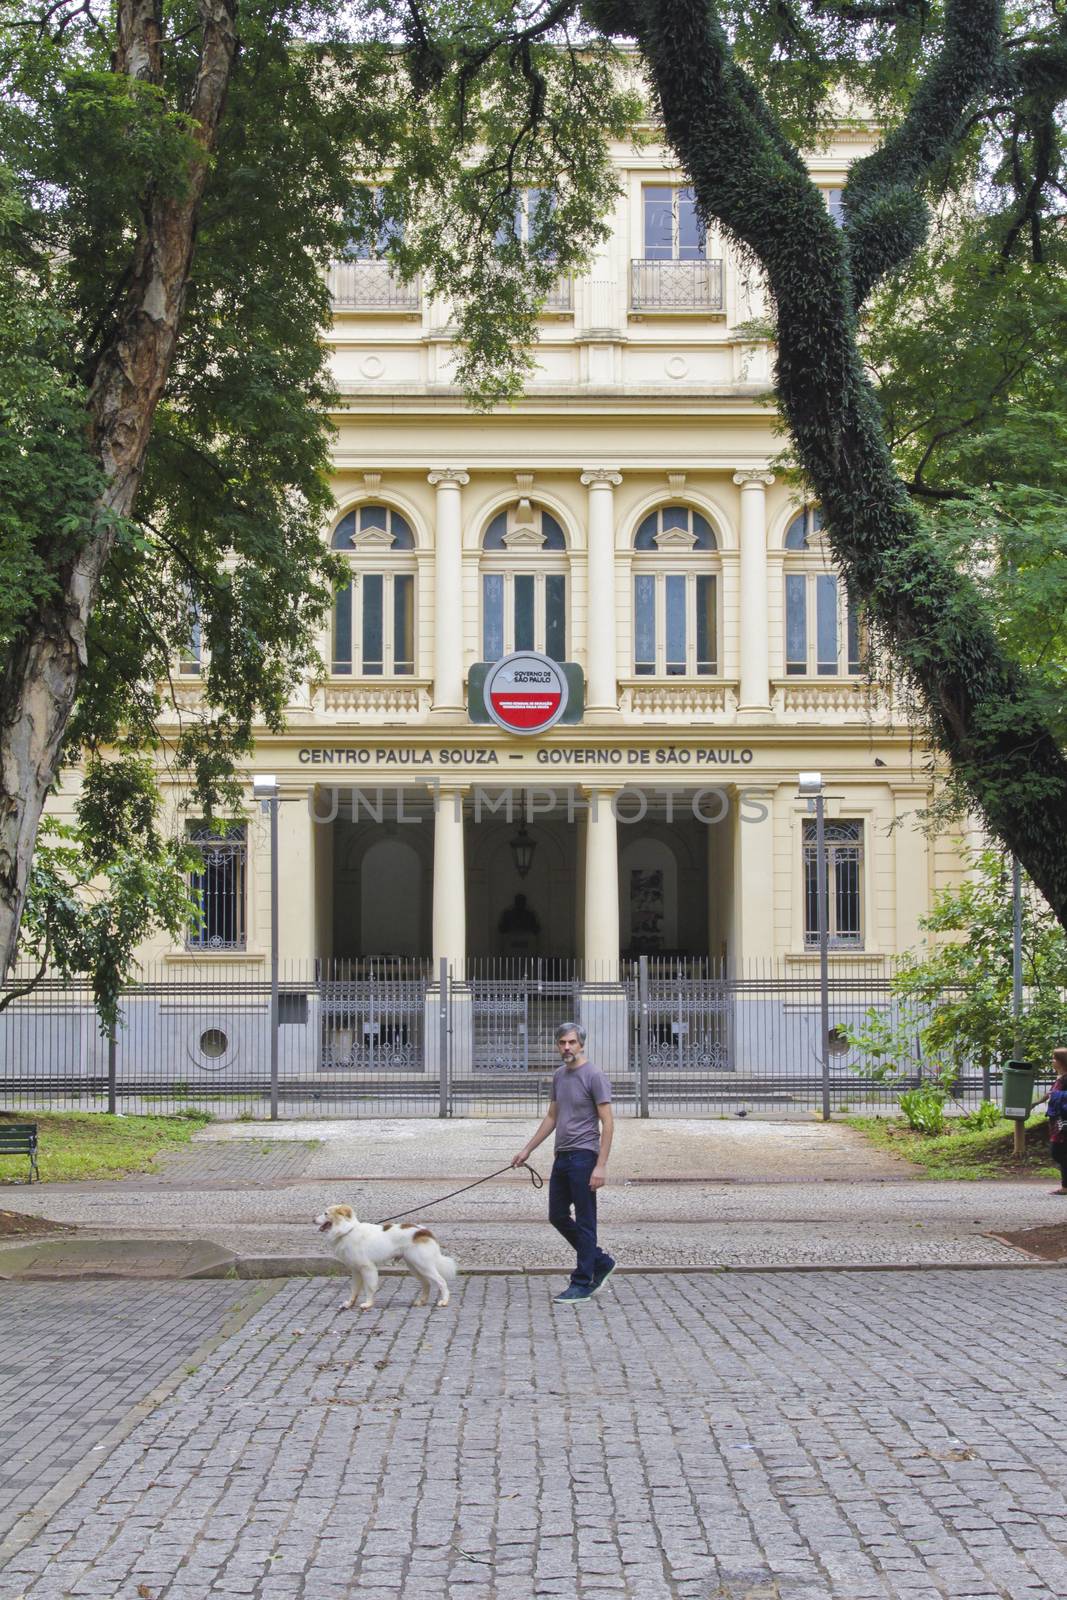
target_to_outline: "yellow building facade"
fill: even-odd
[[[451,378],[455,347],[447,309],[370,258],[334,268],[331,352],[338,391],[333,523],[322,531],[351,569],[320,647],[329,672],[295,698],[284,735],[261,737],[251,772],[278,776],[281,958],[358,963],[384,958],[574,957],[608,971],[621,953],[740,964],[765,957],[806,972],[815,960],[813,822],[797,787],[800,770],[822,771],[828,798],[831,951],[876,972],[914,942],[936,886],[959,870],[951,845],[933,845],[915,823],[929,788],[913,735],[864,679],[861,632],[828,556],[817,515],[779,478],[769,345],[750,331],[765,309],[758,282],[713,232],[705,238],[683,179],[660,150],[617,147],[620,193],[609,238],[584,276],[560,282],[543,312],[537,369],[522,401],[486,416],[469,411]],[[153,949],[163,960],[263,963],[269,954],[269,859],[267,822],[252,803],[230,839],[210,844],[201,888],[206,920],[182,949]],[[579,719],[527,738],[472,719],[471,669],[516,649],[532,649],[579,668],[585,701]],[[871,147],[860,129],[842,131],[810,164],[833,210],[850,161]],[[200,696],[193,660],[178,691],[191,704]]]

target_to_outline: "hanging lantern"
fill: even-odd
[[[512,853],[516,871],[520,879],[525,879],[531,868],[536,846],[535,841],[531,839],[527,832],[525,821],[520,823],[518,832],[509,842],[509,847]]]

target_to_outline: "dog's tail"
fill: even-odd
[[[442,1254],[437,1264],[443,1276],[448,1280],[454,1279],[457,1275],[458,1269],[456,1261],[450,1257]]]

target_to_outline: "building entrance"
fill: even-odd
[[[622,793],[609,821],[615,844],[590,862],[588,841],[593,821],[563,790],[551,810],[545,810],[545,790],[537,791],[537,807],[525,808],[523,793],[467,795],[456,804],[452,795],[435,805],[432,792],[411,790],[402,794],[342,796],[333,820],[316,829],[315,869],[319,956],[337,962],[446,959],[516,963],[613,959],[608,951],[590,957],[586,906],[618,904],[618,955],[686,961],[723,958],[727,942],[734,842],[731,821],[709,826],[695,816],[683,793],[670,799]],[[455,911],[455,937],[434,935],[442,907]]]
[[[578,954],[579,822],[567,820],[565,809],[525,821],[517,795],[510,823],[505,812],[486,814],[470,809],[465,820],[465,856],[467,864],[467,954],[473,957],[570,959]]]

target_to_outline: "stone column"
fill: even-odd
[[[469,482],[469,474],[461,468],[440,468],[429,473],[428,480],[437,490],[435,541],[435,600],[434,633],[435,645],[433,709],[460,712],[464,705],[462,559],[462,486]]]
[[[734,862],[731,907],[730,964],[738,977],[770,978],[775,970],[774,789],[754,784],[735,789]],[[795,1037],[786,1008],[786,997],[756,984],[752,990],[742,990],[735,999],[731,1048],[734,1064],[739,1072],[766,1072],[769,1059],[786,1072],[795,1056]]]
[[[585,839],[584,960],[591,964],[586,976],[593,981],[614,981],[617,975],[620,933],[617,823],[612,806],[615,791],[595,788],[586,791],[587,807]]]
[[[766,488],[774,483],[774,476],[763,469],[739,469],[732,479],[741,489],[740,536],[740,663],[739,710],[768,710],[770,705],[766,525]]]
[[[731,959],[745,964],[752,960],[768,963],[775,954],[774,789],[753,783],[741,789],[735,789],[733,800],[735,812],[732,902]]]
[[[929,787],[924,784],[893,784],[895,879],[895,921],[896,947],[899,952],[916,948],[924,938],[918,920],[930,910],[930,845],[917,820],[917,814],[930,803]],[[879,908],[872,893],[872,903],[865,906],[866,942],[869,947],[879,944]],[[864,852],[869,855],[876,843],[870,836],[871,826],[868,822],[865,827]],[[871,884],[878,882],[876,873],[864,873],[866,881]],[[885,848],[881,840],[877,846]]]
[[[588,538],[586,611],[587,711],[613,711],[617,709],[617,654],[615,588],[615,529],[613,488],[622,482],[621,473],[614,467],[587,468],[581,475],[581,482],[588,487]]]
[[[463,803],[463,788],[442,788],[438,791],[434,842],[432,913],[432,941],[435,975],[440,958],[445,957],[461,972],[466,953],[465,877]]]

